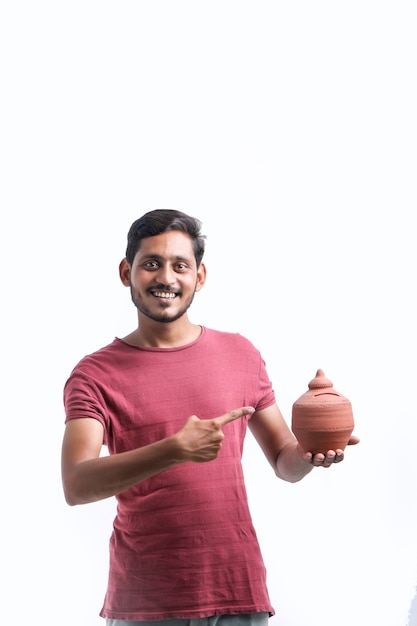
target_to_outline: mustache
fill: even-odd
[[[147,293],[151,293],[154,291],[161,291],[174,293],[178,295],[182,295],[182,291],[177,289],[173,289],[172,287],[162,283],[157,283],[147,289]]]

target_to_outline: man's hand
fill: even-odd
[[[246,415],[254,413],[255,409],[249,406],[245,406],[231,411],[217,418],[201,420],[195,415],[189,417],[182,428],[174,435],[182,461],[207,462],[217,458],[224,438],[223,427],[227,424]]]
[[[317,467],[323,467],[327,468],[336,463],[343,461],[344,457],[344,451],[340,449],[336,450],[330,450],[326,452],[326,454],[321,453],[317,453],[314,455],[310,452],[304,453],[300,447],[303,459],[307,462]],[[349,440],[347,445],[354,445],[358,444],[360,440],[357,436],[351,436]]]

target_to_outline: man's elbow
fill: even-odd
[[[62,481],[63,490],[65,501],[70,507],[74,506],[88,503],[92,500],[87,497],[85,493],[82,489],[77,486],[77,482],[72,479],[67,478],[63,478]]]

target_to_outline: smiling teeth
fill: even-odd
[[[171,292],[154,292],[154,295],[157,297],[172,299],[176,297],[176,294]]]

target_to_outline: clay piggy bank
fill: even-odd
[[[315,377],[308,385],[308,390],[292,406],[292,430],[305,452],[311,452],[315,454],[319,452],[325,453],[329,450],[345,449],[354,427],[352,408],[350,401],[333,388],[333,383],[325,377],[323,371],[318,369]]]

